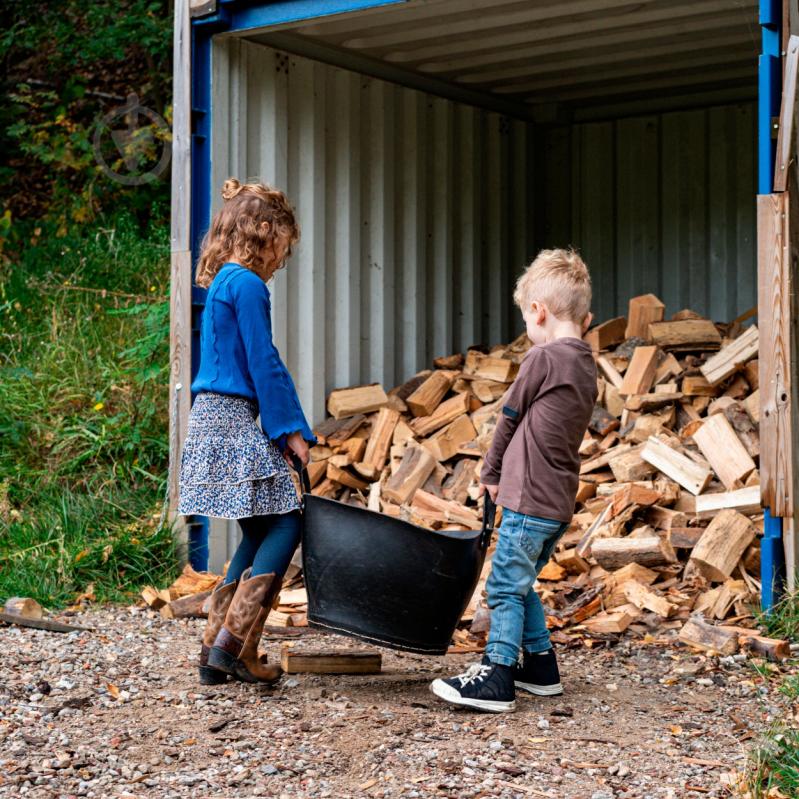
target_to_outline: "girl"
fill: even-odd
[[[294,212],[283,192],[259,183],[243,184],[231,177],[223,185],[224,204],[214,217],[203,242],[196,274],[197,285],[209,289],[202,321],[200,367],[191,389],[197,395],[191,411],[181,464],[179,513],[238,520],[243,537],[230,563],[224,582],[213,592],[201,650],[199,674],[202,684],[219,684],[231,676],[249,682],[275,682],[282,670],[257,654],[263,626],[300,538],[299,502],[286,461],[295,457],[307,465],[310,444],[316,442],[304,415],[291,378],[271,339],[270,294],[266,282],[284,265],[300,235]]]

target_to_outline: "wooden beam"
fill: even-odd
[[[776,151],[774,181],[774,192],[782,192],[786,190],[788,179],[788,172],[791,160],[795,107],[797,76],[797,66],[799,62],[799,36],[791,35],[788,42],[787,53],[783,67],[783,86]]]
[[[187,0],[175,2],[173,45],[174,74],[173,79],[172,171],[171,178],[171,262],[170,285],[170,362],[169,419],[169,509],[173,516],[177,508],[179,468],[182,448],[186,433],[191,402],[190,394],[191,372],[191,300],[192,258],[190,237],[191,153],[191,43],[189,5]]]
[[[792,393],[795,389],[791,379],[792,357],[791,302],[793,266],[789,243],[790,209],[788,192],[780,194],[762,195],[757,198],[758,226],[758,286],[761,351],[759,359],[759,381],[761,402],[760,425],[761,452],[760,465],[762,503],[777,517],[792,517],[794,500],[793,481]]]

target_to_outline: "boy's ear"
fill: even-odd
[[[583,321],[582,326],[582,330],[583,336],[587,332],[593,320],[593,313],[589,312]]]

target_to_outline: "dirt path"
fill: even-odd
[[[516,714],[490,716],[448,708],[427,690],[431,677],[467,666],[475,656],[424,658],[384,651],[384,673],[375,677],[287,677],[273,690],[237,684],[202,689],[194,679],[201,621],[165,621],[146,610],[106,607],[74,618],[95,632],[60,635],[6,627],[0,630],[3,658],[0,667],[0,796],[55,797],[334,797],[553,797],[573,799],[720,797],[726,795],[719,775],[742,766],[750,725],[757,729],[768,709],[753,668],[743,660],[706,658],[665,645],[626,641],[611,649],[560,651],[566,694],[550,700],[520,696]],[[359,645],[309,631],[296,646]],[[280,641],[269,640],[267,650],[276,656]]]

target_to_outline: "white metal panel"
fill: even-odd
[[[391,389],[433,360],[476,343],[492,344],[511,340],[521,327],[512,307],[511,286],[531,254],[532,224],[527,215],[528,125],[503,116],[285,53],[239,38],[225,37],[213,42],[212,161],[213,211],[220,205],[219,188],[226,177],[263,180],[284,189],[296,208],[302,235],[294,256],[272,285],[274,338],[294,378],[305,411],[314,424],[323,418],[326,394],[335,387],[375,381]],[[231,555],[239,532],[232,522],[211,524],[211,568],[218,569]]]

